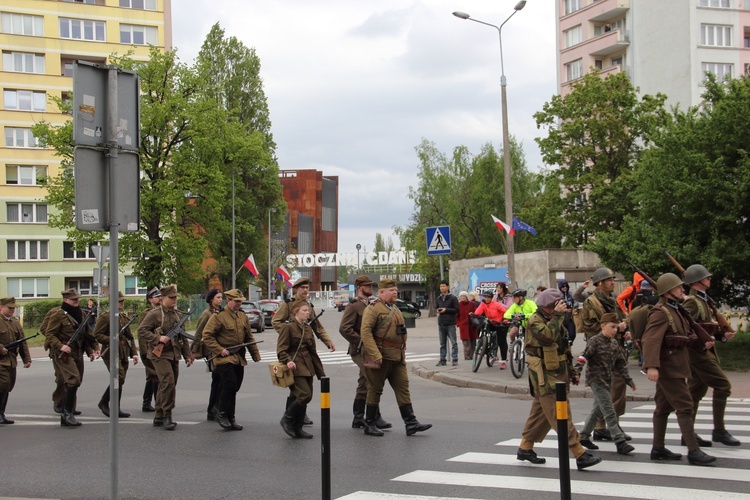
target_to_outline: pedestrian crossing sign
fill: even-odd
[[[427,251],[428,255],[443,255],[451,253],[451,249],[450,226],[439,226],[437,227],[430,227],[426,228]]]

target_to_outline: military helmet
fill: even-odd
[[[685,274],[685,283],[692,284],[700,281],[705,278],[712,276],[712,275],[707,269],[707,268],[700,264],[693,264],[686,269]]]
[[[593,274],[591,278],[592,282],[595,286],[600,282],[607,279],[615,277],[615,273],[612,269],[605,267],[601,267],[596,269]]]
[[[657,285],[657,292],[660,297],[676,287],[680,286],[684,283],[678,276],[672,273],[666,273],[659,277],[656,283]]]

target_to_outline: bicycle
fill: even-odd
[[[476,373],[481,365],[482,359],[486,356],[485,360],[488,367],[492,367],[498,358],[498,341],[496,329],[490,327],[496,328],[503,325],[503,323],[494,322],[483,316],[475,316],[471,315],[470,319],[475,327],[479,329],[472,365],[472,371]]]
[[[518,332],[515,339],[511,344],[509,351],[509,362],[513,376],[518,379],[522,377],[525,370],[526,363],[525,358],[525,329],[523,322],[525,318],[525,314],[518,314],[514,316],[513,324],[518,327]]]

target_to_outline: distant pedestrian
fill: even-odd
[[[449,290],[449,283],[445,280],[440,281],[440,293],[436,300],[438,318],[438,322],[440,349],[440,359],[436,366],[445,366],[447,363],[447,342],[450,338],[451,346],[451,357],[453,366],[458,365],[458,349],[456,335],[456,316],[458,313],[458,300]]]
[[[493,297],[493,301],[499,302],[503,305],[506,310],[513,304],[513,298],[508,288],[506,283],[501,281],[497,284],[496,288],[496,292]]]
[[[459,310],[457,316],[457,325],[459,330],[459,334],[464,348],[464,360],[471,360],[473,357],[473,353],[475,349],[476,341],[478,334],[470,319],[470,315],[474,313],[476,306],[473,301],[469,300],[469,294],[465,291],[459,292]]]
[[[576,327],[573,318],[573,311],[579,307],[579,303],[572,297],[568,281],[564,279],[560,279],[558,282],[558,288],[561,292],[568,308],[565,314],[564,325],[568,332],[569,341],[571,345],[574,343],[576,336]]]

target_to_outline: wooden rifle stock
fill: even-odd
[[[639,274],[651,285],[654,291],[658,290],[657,289],[656,282],[642,270],[639,268],[633,263],[628,259],[626,259],[626,262]]]
[[[224,348],[231,354],[235,353],[241,348],[263,342],[263,340],[255,341],[244,343],[229,347]],[[204,359],[208,365],[213,359],[214,359],[220,356],[220,354],[214,355]]]
[[[165,335],[171,340],[180,335],[182,330],[185,323],[189,318],[192,312],[190,308],[182,317],[178,323]],[[152,353],[157,357],[161,357],[165,344],[161,343],[157,343],[157,345],[153,348]]]
[[[78,341],[78,339],[83,333],[88,323],[89,318],[90,318],[94,311],[94,308],[92,308],[78,325],[78,326],[74,333],[66,344],[67,346],[71,346]],[[63,362],[68,362],[68,353],[61,351],[60,352],[57,357]],[[66,311],[65,313],[67,316],[68,314]]]

